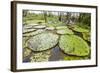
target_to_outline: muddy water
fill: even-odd
[[[31,62],[33,60],[33,62],[39,62],[52,61],[58,61],[63,60],[65,55],[60,49],[57,45],[55,48],[53,48],[50,50],[45,51],[37,53],[33,52],[27,57],[22,61],[26,63],[27,62]],[[50,52],[50,54],[46,54],[46,52]],[[35,55],[40,54],[39,56],[34,56],[35,53]],[[30,58],[33,56],[34,58],[31,60]],[[48,57],[47,58],[47,56],[48,56]]]

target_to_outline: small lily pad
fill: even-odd
[[[31,29],[33,28],[29,29],[23,29],[23,33],[26,33],[33,32],[37,29]]]
[[[35,36],[28,40],[28,44],[29,48],[30,48],[34,51],[41,51],[49,49],[56,45],[58,42],[58,38],[60,37],[56,34],[48,32],[44,32],[44,33],[39,34]]]
[[[54,27],[50,26],[52,27],[46,27],[47,30],[54,30],[56,28]]]
[[[86,42],[87,41],[85,41],[81,38],[77,36],[73,35],[62,35],[60,39],[59,44],[60,47],[66,54],[80,56],[87,56],[89,54],[90,50],[90,48]]]
[[[32,25],[26,24],[28,25],[23,25],[24,30],[25,29],[32,28],[34,26]]]
[[[36,29],[42,29],[46,27],[45,25],[38,25],[33,27]]]
[[[57,26],[56,28],[57,30],[62,29],[68,29],[68,27],[66,26]]]
[[[23,36],[26,37],[33,36],[44,32],[46,30],[42,29],[38,29],[38,30],[28,33],[24,33]]]

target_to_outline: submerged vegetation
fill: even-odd
[[[88,13],[80,13],[70,12],[66,12],[44,11],[39,11],[23,10],[23,62],[40,62],[51,61],[68,60],[81,60],[90,59],[91,57],[91,43],[90,39],[91,15]]]

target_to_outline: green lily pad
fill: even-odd
[[[41,51],[49,49],[56,45],[58,42],[58,38],[60,37],[56,34],[48,32],[44,32],[44,33],[39,34],[35,36],[30,39],[29,38],[28,44],[29,48],[30,48],[34,51]]]
[[[75,34],[71,31],[73,30],[71,30],[66,26],[57,26],[56,29],[58,34]]]
[[[57,30],[57,33],[60,34],[75,34],[71,31],[73,30],[65,29],[64,29]]]
[[[89,32],[89,30],[83,28],[78,26],[75,26],[73,29],[74,31],[79,32]]]
[[[36,29],[42,29],[46,27],[45,25],[38,25],[33,27]]]
[[[30,29],[23,29],[23,33],[35,32],[33,31],[37,30],[32,28]]]
[[[60,47],[66,54],[80,56],[87,56],[89,53],[90,49],[87,43],[81,38],[77,36],[73,35],[62,35],[59,41],[59,45]]]
[[[49,30],[54,30],[56,28],[54,27],[50,26],[45,29]]]
[[[57,26],[56,28],[57,30],[62,29],[68,29],[68,27],[66,26]]]
[[[23,37],[27,37],[36,35],[44,32],[46,30],[42,29],[38,29],[38,30],[32,32],[26,33],[23,34]]]

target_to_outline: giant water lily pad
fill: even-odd
[[[60,39],[59,44],[60,48],[67,54],[81,56],[85,56],[89,54],[90,49],[87,43],[81,38],[77,36],[73,35],[62,35]]]
[[[71,30],[66,26],[58,26],[57,28],[56,26],[57,33],[60,34],[73,34],[72,30]]]
[[[44,32],[46,30],[42,29],[38,29],[38,30],[32,32],[26,33],[23,34],[24,37],[27,37],[36,35]]]
[[[57,30],[62,29],[68,29],[68,27],[66,26],[57,26],[56,28]]]
[[[60,34],[75,34],[71,31],[73,30],[65,29],[64,29],[57,30],[57,33]]]
[[[39,34],[31,38],[28,42],[28,44],[29,48],[30,48],[34,51],[41,51],[49,49],[56,45],[58,42],[58,38],[60,37],[56,34],[48,32],[44,32],[44,33]]]
[[[54,30],[55,28],[56,27],[50,26],[45,28],[48,30]]]
[[[32,28],[30,29],[23,29],[23,33],[35,32],[33,31],[37,30]]]
[[[42,29],[46,27],[45,25],[38,25],[33,27],[36,29]]]
[[[89,32],[89,30],[78,26],[74,26],[73,30],[77,32]]]

